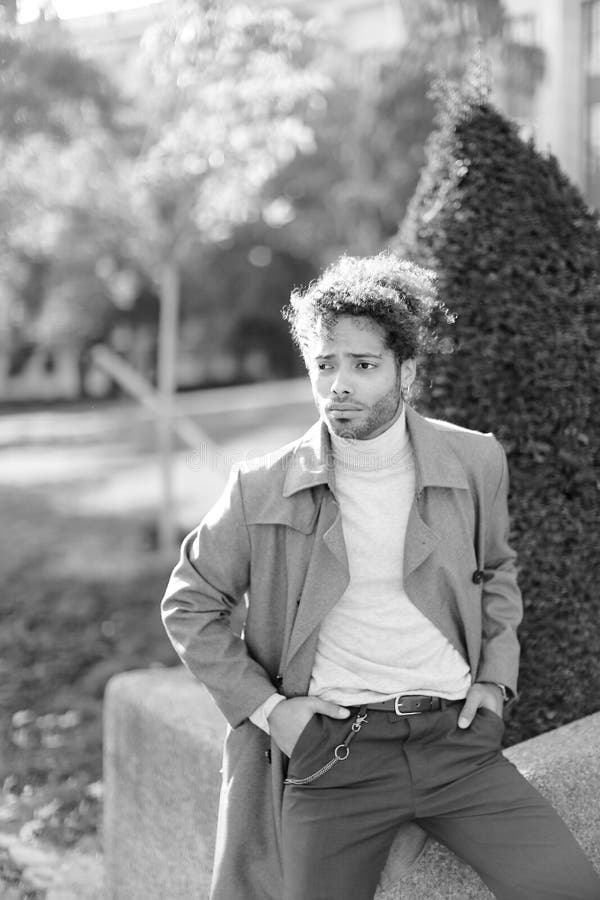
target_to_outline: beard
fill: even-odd
[[[368,408],[360,411],[360,420],[326,417],[327,426],[336,436],[350,440],[363,440],[368,439],[386,430],[398,416],[402,409],[403,403],[399,384],[398,384]]]

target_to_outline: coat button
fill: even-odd
[[[473,573],[472,578],[473,583],[478,584],[480,584],[484,579],[484,573],[483,571],[478,569]]]

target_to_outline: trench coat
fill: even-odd
[[[287,760],[268,735],[248,720],[251,714],[276,690],[288,697],[307,695],[321,621],[338,601],[350,581],[339,508],[335,496],[331,450],[326,427],[319,421],[300,439],[234,473],[220,501],[185,540],[162,602],[163,620],[172,643],[186,666],[207,688],[230,725],[225,742],[211,900],[282,900],[282,881],[279,849],[281,800]],[[515,555],[508,542],[508,477],[505,453],[495,437],[423,417],[407,406],[407,424],[416,463],[416,491],[408,522],[403,565],[405,590],[412,603],[432,621],[468,662],[473,681],[500,682],[515,694],[519,651],[516,631],[523,609],[515,575]],[[235,634],[229,624],[233,608],[242,602],[247,606],[243,636]]]

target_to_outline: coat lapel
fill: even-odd
[[[417,502],[414,501],[410,511],[405,541],[403,571],[405,581],[431,554],[439,542],[439,538],[435,533],[423,520],[420,515]]]
[[[463,467],[438,428],[407,406],[406,411],[407,426],[414,454],[416,469],[416,496],[410,512],[405,543],[404,560],[404,575],[405,581],[433,552],[440,542],[440,538],[421,516],[420,509],[424,491],[427,490],[429,506],[435,509],[436,488],[468,489],[469,485]],[[436,516],[429,514],[429,522],[436,522]]]
[[[449,443],[445,438],[443,429],[417,413],[410,407],[406,406],[406,423],[416,462],[417,486],[417,498],[427,487],[436,487],[460,489],[469,489],[469,483],[463,466]],[[447,425],[450,430],[456,426]]]
[[[307,646],[309,637],[314,635],[324,617],[340,599],[350,581],[340,513],[331,488],[333,481],[333,461],[328,433],[325,424],[319,421],[310,429],[299,443],[286,475],[283,492],[285,497],[298,499],[310,490],[318,507],[309,558],[304,568],[302,590],[290,599],[294,608],[282,669],[284,681],[291,689],[308,681],[312,665],[312,645]],[[289,545],[288,568],[298,564],[293,547]]]
[[[327,491],[323,497],[314,537],[313,548],[297,610],[295,621],[292,627],[284,668],[285,669],[310,635],[317,629],[323,619],[339,600],[344,592],[349,582],[349,573],[339,508],[333,496]]]
[[[442,541],[434,528],[442,522],[442,509],[441,498],[448,489],[459,490],[469,490],[469,484],[464,468],[444,435],[443,430],[415,412],[410,407],[406,407],[407,426],[414,454],[416,469],[416,495],[410,512],[405,543],[403,572],[404,588],[412,603],[445,634],[445,619],[440,614],[440,597],[431,588],[430,572],[427,572],[427,561]]]

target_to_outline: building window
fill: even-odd
[[[600,3],[595,0],[586,4],[587,8],[587,27],[584,33],[587,32],[588,41],[587,64],[587,70],[589,75],[600,75]]]
[[[600,0],[588,0],[583,6],[583,29],[585,72],[585,116],[584,125],[585,147],[585,183],[587,198],[590,204],[600,209]]]
[[[594,103],[589,105],[588,110],[588,158],[587,175],[589,200],[596,208],[600,208],[600,103]]]
[[[504,98],[503,107],[506,113],[519,123],[522,133],[531,135],[534,129],[536,89],[543,76],[545,68],[545,52],[536,42],[538,27],[538,20],[534,14],[505,15],[503,30],[503,43],[501,53],[502,65],[497,74],[497,81],[499,89]]]
[[[527,14],[513,15],[507,14],[504,25],[504,37],[511,42],[519,44],[532,46],[536,44],[537,40],[536,35],[536,19],[535,14]]]

